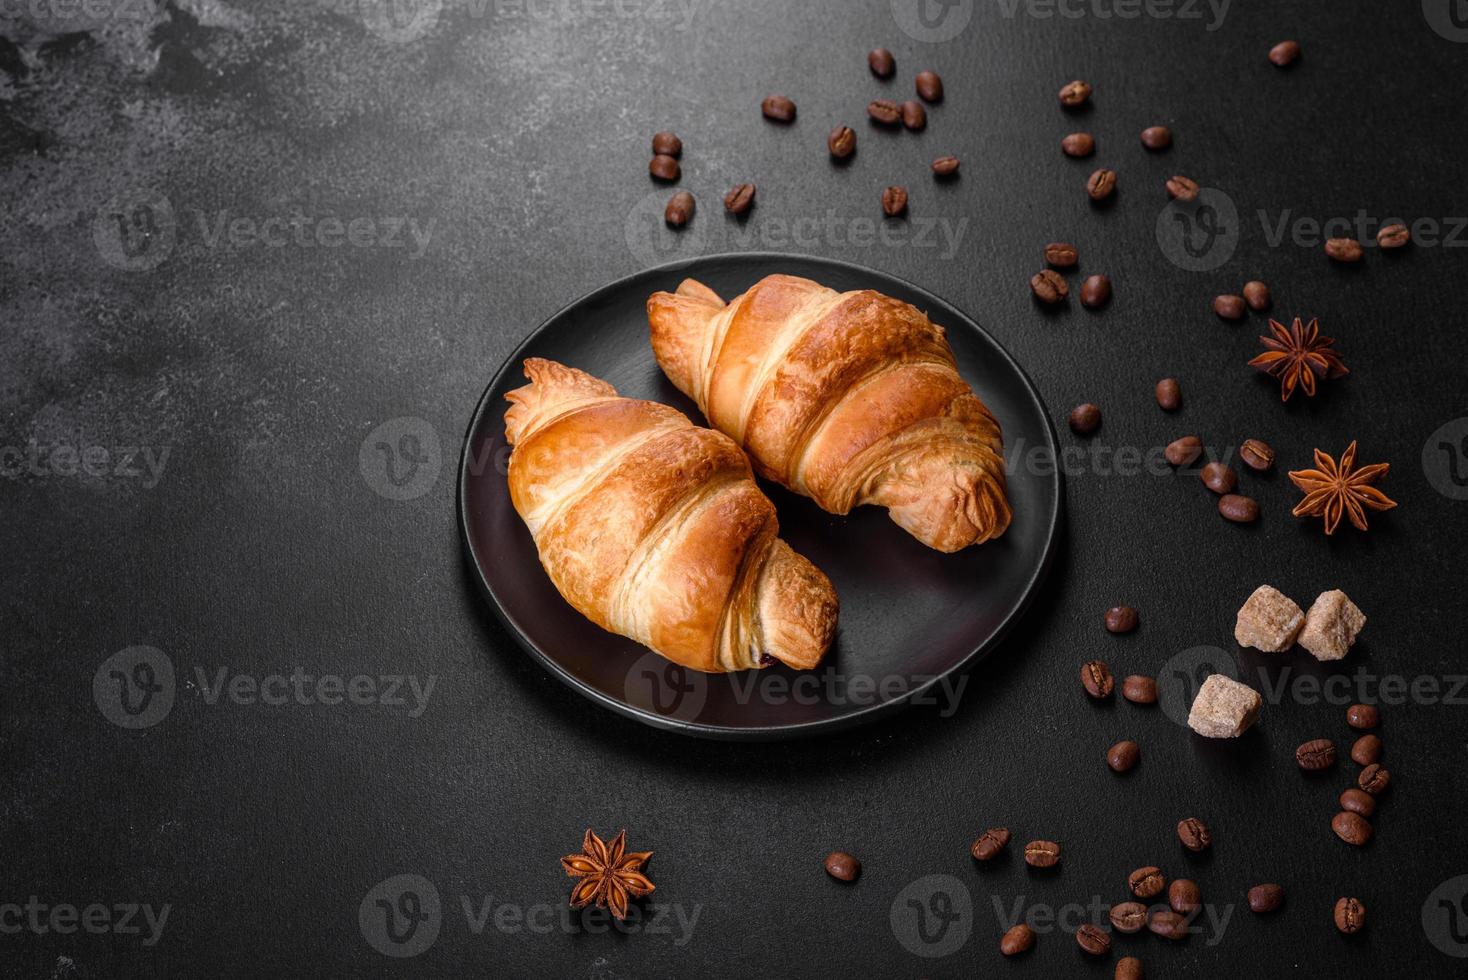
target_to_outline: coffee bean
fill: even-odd
[[[1159,867],[1147,866],[1133,871],[1128,877],[1128,887],[1136,897],[1145,899],[1154,897],[1161,893],[1166,887],[1166,880]]]
[[[763,100],[761,106],[763,115],[772,121],[783,123],[790,123],[795,119],[797,111],[795,103],[790,99],[782,95],[772,95]]]
[[[940,76],[934,72],[929,70],[921,72],[916,76],[915,83],[916,92],[925,102],[934,103],[941,101],[944,96],[944,87]]]
[[[1141,134],[1141,140],[1145,148],[1154,151],[1159,151],[1169,148],[1172,142],[1172,135],[1170,129],[1164,126],[1152,126],[1143,130]]]
[[[1087,183],[1087,193],[1093,201],[1101,201],[1107,199],[1114,193],[1116,186],[1116,175],[1114,171],[1102,168],[1092,173]]]
[[[1101,425],[1101,414],[1099,408],[1093,404],[1087,403],[1076,406],[1069,415],[1069,424],[1072,431],[1079,435],[1090,435]]]
[[[1188,202],[1196,200],[1200,191],[1199,185],[1188,177],[1177,175],[1168,179],[1165,185],[1169,197],[1173,199]]]
[[[900,108],[902,124],[909,130],[914,132],[923,130],[927,123],[926,111],[920,102],[911,100],[904,101]]]
[[[1258,472],[1268,471],[1273,465],[1275,458],[1275,451],[1267,444],[1260,440],[1251,438],[1244,441],[1240,448],[1240,459],[1252,469]]]
[[[652,151],[654,155],[664,155],[676,158],[680,157],[682,152],[682,140],[673,133],[665,131],[654,135],[652,142]]]
[[[1356,787],[1350,787],[1342,792],[1339,802],[1343,810],[1356,813],[1363,817],[1369,818],[1374,815],[1377,805],[1376,799],[1368,793]]]
[[[824,863],[826,872],[832,877],[845,882],[855,881],[859,877],[861,870],[861,862],[850,854],[842,851],[834,851],[827,856]]]
[[[1364,253],[1362,245],[1354,239],[1346,238],[1332,238],[1325,243],[1325,251],[1328,257],[1340,263],[1352,264],[1360,261]]]
[[[1384,227],[1378,231],[1376,238],[1378,246],[1385,250],[1397,249],[1406,246],[1410,242],[1411,236],[1407,226],[1400,224],[1393,224]]]
[[[1366,908],[1358,899],[1342,897],[1338,900],[1334,908],[1334,919],[1337,929],[1344,934],[1353,934],[1362,930],[1366,923]]]
[[[1173,378],[1164,378],[1155,385],[1155,397],[1158,405],[1165,411],[1175,411],[1179,408],[1181,396],[1179,382]]]
[[[1200,474],[1203,483],[1210,490],[1219,494],[1230,494],[1237,488],[1237,475],[1235,470],[1231,467],[1219,462],[1210,462],[1203,467]]]
[[[1156,703],[1158,696],[1158,690],[1156,681],[1150,677],[1139,675],[1129,675],[1123,680],[1122,692],[1123,696],[1127,701],[1137,704],[1148,705]]]
[[[1015,956],[1032,949],[1035,943],[1035,932],[1027,925],[1022,923],[1016,925],[1005,932],[1001,940],[1000,947],[1001,953],[1007,957]]]
[[[1237,320],[1244,317],[1246,310],[1246,303],[1243,297],[1237,295],[1228,294],[1216,296],[1213,302],[1213,310],[1222,319]]]
[[[1129,901],[1114,905],[1109,912],[1109,919],[1113,927],[1119,932],[1130,934],[1140,931],[1146,924],[1148,915],[1146,906],[1139,902]]]
[[[1199,886],[1193,881],[1186,879],[1178,879],[1169,884],[1168,895],[1169,904],[1174,911],[1183,915],[1188,915],[1201,907],[1201,894]]]
[[[1287,67],[1297,60],[1301,52],[1300,44],[1293,40],[1281,41],[1271,48],[1268,55],[1269,61],[1277,67]]]
[[[1112,293],[1111,283],[1108,277],[1104,275],[1093,275],[1084,279],[1080,292],[1080,300],[1083,306],[1089,309],[1097,309],[1106,305],[1110,300]]]
[[[1114,772],[1121,773],[1128,772],[1136,766],[1140,758],[1140,752],[1138,744],[1134,741],[1126,740],[1114,744],[1107,752],[1107,764]]]
[[[1200,853],[1208,849],[1212,843],[1211,832],[1206,823],[1194,816],[1180,820],[1176,827],[1176,832],[1180,841],[1187,850],[1194,853]]]
[[[665,210],[665,220],[668,225],[675,228],[681,228],[693,217],[696,209],[696,203],[692,194],[686,191],[678,191],[670,200]]]
[[[1031,288],[1035,296],[1042,302],[1049,305],[1055,305],[1065,300],[1068,295],[1069,287],[1063,278],[1057,273],[1049,269],[1045,269],[1033,276],[1030,282]]]
[[[727,193],[724,199],[724,205],[729,214],[740,215],[747,213],[753,205],[756,193],[756,188],[754,184],[745,183],[736,185]]]
[[[1381,739],[1375,734],[1366,734],[1357,739],[1353,745],[1350,754],[1353,761],[1362,766],[1369,766],[1378,762],[1382,754],[1383,744]]]
[[[1366,766],[1359,775],[1357,781],[1359,788],[1373,796],[1379,796],[1388,788],[1391,777],[1390,771],[1378,764],[1373,763]]]
[[[1050,868],[1059,863],[1061,855],[1060,846],[1056,842],[1041,840],[1036,840],[1029,843],[1025,846],[1024,857],[1027,864],[1037,868]]]
[[[932,165],[932,170],[938,178],[952,177],[958,173],[960,166],[959,158],[952,156],[945,156],[935,160]]]
[[[880,78],[885,79],[892,77],[895,71],[895,58],[890,50],[883,48],[878,48],[869,52],[868,59],[869,67],[873,74]]]
[[[1070,82],[1063,86],[1059,93],[1059,99],[1063,106],[1071,108],[1080,106],[1088,101],[1092,93],[1092,87],[1084,81],[1076,80]]]
[[[1109,935],[1097,926],[1090,923],[1080,925],[1076,933],[1077,943],[1082,951],[1093,956],[1104,956],[1109,954],[1111,943]]]
[[[1174,466],[1183,466],[1188,465],[1197,460],[1202,453],[1203,447],[1200,439],[1195,436],[1185,436],[1174,441],[1165,448],[1164,455],[1167,462]]]
[[[1265,311],[1270,307],[1272,300],[1270,290],[1266,284],[1258,280],[1247,282],[1243,288],[1243,296],[1250,309],[1259,312]]]
[[[1142,963],[1136,956],[1126,956],[1117,961],[1114,974],[1114,980],[1141,980],[1144,977]]]
[[[890,100],[873,100],[867,107],[869,117],[874,121],[884,126],[895,127],[902,121],[902,109],[897,103]]]
[[[850,127],[842,125],[833,129],[828,137],[828,149],[831,156],[838,160],[845,160],[851,157],[856,148],[856,134]]]
[[[1332,818],[1331,825],[1333,831],[1345,843],[1355,846],[1362,846],[1369,842],[1373,834],[1373,828],[1367,820],[1355,812],[1349,811],[1341,811]]]
[[[1128,633],[1136,629],[1139,624],[1139,613],[1132,607],[1123,605],[1109,608],[1104,616],[1104,624],[1107,631],[1116,634]]]
[[[1010,833],[1008,829],[1000,827],[988,829],[975,840],[971,847],[971,855],[978,861],[988,861],[993,859],[1003,852],[1010,842]]]
[[[1253,886],[1248,892],[1247,897],[1249,907],[1254,913],[1261,914],[1272,912],[1278,909],[1282,903],[1284,895],[1282,887],[1277,884],[1270,883]]]
[[[1256,501],[1246,496],[1235,494],[1228,494],[1219,498],[1218,509],[1221,516],[1234,523],[1252,523],[1258,520],[1259,514],[1259,507]]]
[[[660,181],[671,182],[677,181],[681,174],[680,164],[675,158],[669,155],[657,155],[652,158],[649,165],[649,171],[652,177]]]
[[[1068,243],[1052,242],[1045,247],[1044,253],[1046,262],[1057,268],[1070,268],[1076,266],[1078,259],[1078,253],[1076,247]]]
[[[1065,136],[1061,142],[1062,151],[1068,156],[1075,158],[1082,158],[1090,156],[1095,150],[1095,141],[1091,134],[1084,132],[1077,132]]]
[[[1314,739],[1304,743],[1297,747],[1295,754],[1297,765],[1302,769],[1308,771],[1318,771],[1326,769],[1334,765],[1336,761],[1336,749],[1332,741],[1328,739]]]
[[[1187,939],[1188,927],[1185,917],[1169,910],[1159,910],[1152,913],[1148,922],[1148,927],[1151,932],[1160,937],[1175,940]]]
[[[904,187],[898,186],[889,186],[884,191],[882,197],[882,208],[887,217],[897,217],[902,215],[907,211],[908,203],[908,194]]]
[[[1347,724],[1357,729],[1370,729],[1376,727],[1380,720],[1380,712],[1376,706],[1357,703],[1349,707],[1347,713]]]

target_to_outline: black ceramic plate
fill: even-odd
[[[709,256],[642,272],[607,286],[558,313],[531,335],[501,368],[481,400],[470,426],[460,472],[460,517],[468,555],[497,612],[526,649],[552,673],[594,701],[653,726],[716,739],[773,739],[843,727],[888,713],[906,703],[947,703],[958,672],[992,648],[1022,612],[1048,566],[1056,535],[1061,494],[1055,467],[1017,465],[1018,452],[1055,454],[1055,437],[1043,404],[1028,378],[1002,348],[970,318],[929,292],[882,273],[830,260],[767,254]],[[838,518],[773,484],[761,483],[778,508],[782,537],[831,577],[842,604],[837,638],[821,668],[799,673],[781,665],[734,675],[704,675],[671,664],[632,641],[602,630],[574,611],[559,595],[540,565],[532,538],[511,505],[505,475],[509,452],[503,435],[504,394],[523,384],[522,360],[533,355],[563,362],[609,381],[624,396],[662,401],[704,424],[701,414],[659,371],[649,344],[644,302],[653,291],[673,289],[691,275],[730,299],[770,273],[805,276],[838,290],[872,288],[915,305],[946,329],[960,369],[1003,426],[1014,520],[1002,539],[948,556],[926,548],[891,522],[883,509],[868,507]]]

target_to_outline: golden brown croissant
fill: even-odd
[[[656,403],[620,397],[609,383],[555,362],[532,357],[523,364],[532,383],[507,395],[506,436],[513,448],[508,474],[512,503],[533,535],[542,563],[557,589],[577,610],[603,628],[634,639],[671,660],[702,671],[723,672],[768,666],[777,659],[795,668],[815,667],[830,644],[837,616],[837,597],[827,577],[779,538],[775,507],[758,488],[743,452],[725,435],[696,426],[676,410]]]
[[[923,543],[947,553],[1000,536],[1010,523],[1000,426],[960,375],[943,331],[913,306],[869,290],[839,293],[806,279],[773,274],[727,305],[711,289],[686,279],[675,293],[658,292],[647,301],[652,343],[659,364],[673,383],[696,402],[714,427],[734,438],[752,457],[757,471],[839,515],[866,503],[887,507],[893,520]]]

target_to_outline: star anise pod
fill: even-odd
[[[1298,385],[1308,396],[1314,397],[1317,378],[1337,378],[1349,373],[1340,356],[1332,347],[1334,339],[1320,335],[1318,320],[1313,318],[1308,326],[1303,326],[1301,318],[1296,317],[1289,329],[1273,319],[1269,321],[1272,337],[1259,337],[1267,351],[1250,360],[1249,365],[1280,379],[1282,400],[1287,402]]]
[[[1295,517],[1323,517],[1325,534],[1334,534],[1343,514],[1347,515],[1354,526],[1362,531],[1368,530],[1365,509],[1383,511],[1395,508],[1397,504],[1372,485],[1389,471],[1389,464],[1383,463],[1357,468],[1355,464],[1358,443],[1353,441],[1343,454],[1338,465],[1330,456],[1318,449],[1314,451],[1315,468],[1288,472],[1289,479],[1306,495],[1292,511]]]
[[[653,892],[656,886],[641,872],[653,852],[625,852],[626,833],[624,828],[609,845],[589,829],[585,833],[582,852],[562,857],[561,862],[569,876],[581,878],[571,892],[570,905],[577,910],[595,901],[596,907],[607,908],[617,919],[626,919],[629,898],[641,898]]]

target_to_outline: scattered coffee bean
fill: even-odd
[[[1141,134],[1141,140],[1145,148],[1154,151],[1159,151],[1169,148],[1172,142],[1172,135],[1170,129],[1165,126],[1152,126],[1143,130]]]
[[[1082,158],[1090,156],[1095,150],[1095,140],[1091,134],[1084,132],[1077,132],[1065,136],[1060,143],[1065,155],[1075,158]]]
[[[935,103],[941,101],[944,96],[943,82],[938,74],[927,69],[917,75],[915,81],[915,89],[920,98],[929,103]]]
[[[883,48],[878,48],[869,52],[868,59],[869,67],[873,74],[880,78],[885,79],[891,78],[895,71],[895,58],[890,50]]]
[[[994,859],[1007,848],[1010,840],[1010,833],[1008,829],[1000,827],[988,829],[975,840],[971,847],[971,854],[977,861],[988,861]]]
[[[1181,395],[1179,382],[1173,378],[1164,378],[1155,385],[1155,397],[1158,405],[1165,411],[1176,411],[1180,406]]]
[[[680,164],[675,158],[669,155],[657,155],[652,158],[649,165],[649,171],[652,177],[658,180],[666,182],[673,182],[678,180],[681,174]]]
[[[1035,934],[1030,926],[1022,923],[1016,925],[1005,932],[1001,940],[1000,947],[1001,953],[1007,957],[1019,955],[1033,948],[1035,944]]]
[[[1242,319],[1245,315],[1246,309],[1246,303],[1243,297],[1236,295],[1227,294],[1216,296],[1213,302],[1213,309],[1216,314],[1223,319],[1234,320]]]
[[[1270,883],[1253,886],[1248,892],[1247,897],[1249,907],[1254,913],[1261,914],[1272,912],[1278,909],[1282,903],[1284,895],[1282,887],[1277,884]]]
[[[1109,935],[1097,926],[1090,923],[1084,923],[1077,929],[1076,936],[1077,943],[1082,951],[1093,956],[1104,956],[1109,954],[1111,943]]]
[[[907,211],[908,203],[908,194],[904,187],[898,186],[889,186],[884,191],[882,197],[882,208],[887,217],[897,217],[902,215]]]
[[[1076,247],[1068,243],[1052,242],[1045,247],[1044,253],[1046,262],[1057,268],[1072,268],[1078,263],[1078,253]]]
[[[1346,238],[1332,238],[1325,243],[1325,251],[1328,257],[1338,262],[1350,264],[1359,262],[1362,258],[1364,253],[1362,245],[1354,239]]]
[[[654,135],[652,142],[652,151],[654,155],[664,155],[676,158],[680,157],[682,152],[682,140],[673,133],[665,131]]]
[[[1347,935],[1357,933],[1366,925],[1366,910],[1364,906],[1358,899],[1342,897],[1338,900],[1334,908],[1334,919],[1337,929],[1342,933]]]
[[[1266,284],[1258,280],[1247,282],[1243,288],[1243,295],[1250,309],[1256,312],[1266,311],[1271,305],[1272,301],[1270,290]]]
[[[1049,269],[1045,269],[1033,276],[1030,282],[1031,288],[1035,296],[1042,302],[1049,305],[1056,305],[1065,300],[1068,295],[1069,287],[1063,278],[1057,273]]]
[[[936,176],[940,178],[955,176],[958,172],[961,162],[956,156],[944,156],[935,160],[932,165],[932,169]]]
[[[1199,886],[1193,881],[1186,879],[1177,879],[1170,884],[1168,890],[1168,901],[1173,911],[1183,915],[1188,915],[1201,907],[1201,894]]]
[[[831,156],[838,160],[845,160],[851,157],[856,148],[856,134],[850,127],[842,125],[833,129],[828,138],[828,149]]]
[[[1029,843],[1025,846],[1024,855],[1027,865],[1038,868],[1048,868],[1053,867],[1060,862],[1061,852],[1059,844],[1051,841],[1037,840]]]
[[[1275,459],[1275,452],[1268,444],[1260,440],[1251,438],[1244,441],[1240,448],[1240,457],[1243,462],[1252,469],[1258,472],[1267,472],[1272,466]]]
[[[1226,519],[1235,523],[1252,523],[1258,520],[1259,514],[1259,507],[1256,501],[1246,496],[1235,494],[1227,494],[1220,498],[1218,504],[1219,513]]]
[[[1114,744],[1107,752],[1107,764],[1114,772],[1123,773],[1130,771],[1138,764],[1140,757],[1139,745],[1135,741],[1125,740]]]
[[[834,851],[827,856],[824,863],[826,872],[832,877],[845,882],[855,881],[860,876],[861,866],[860,861],[850,854],[842,851]]]
[[[753,205],[756,193],[756,185],[747,183],[735,185],[724,197],[724,205],[729,214],[740,215],[747,213]]]
[[[1185,436],[1174,441],[1165,448],[1164,455],[1167,462],[1174,466],[1183,466],[1188,465],[1197,460],[1202,453],[1203,447],[1200,439],[1195,436]]]
[[[1144,977],[1142,963],[1136,956],[1126,956],[1117,961],[1114,974],[1114,980],[1141,980]]]
[[[795,119],[797,111],[795,103],[790,99],[782,95],[772,95],[763,100],[761,106],[763,115],[772,121],[783,123],[790,123]]]
[[[1188,177],[1177,175],[1168,179],[1165,186],[1169,197],[1173,199],[1188,202],[1196,200],[1200,191],[1199,185]]]
[[[1406,226],[1401,224],[1393,224],[1384,227],[1378,231],[1376,238],[1378,246],[1385,250],[1392,250],[1406,246],[1411,240],[1410,232]]]
[[[1092,173],[1087,183],[1087,193],[1093,201],[1101,201],[1107,199],[1114,193],[1116,186],[1116,175],[1114,171],[1102,168]]]
[[[1139,613],[1132,607],[1123,605],[1109,608],[1104,616],[1104,624],[1107,631],[1117,635],[1131,632],[1136,629],[1139,624]]]
[[[1187,850],[1194,853],[1200,853],[1208,849],[1211,845],[1211,831],[1203,821],[1195,817],[1189,817],[1178,822],[1176,829],[1177,835],[1180,841]]]
[[[1357,782],[1359,788],[1373,796],[1379,796],[1388,788],[1391,777],[1390,771],[1378,764],[1373,763],[1366,766],[1359,775]]]
[[[884,126],[894,127],[902,122],[902,109],[895,101],[880,99],[871,101],[867,108],[869,117],[874,121]]]
[[[1356,787],[1350,787],[1341,793],[1339,802],[1343,810],[1356,813],[1363,817],[1369,818],[1374,815],[1377,805],[1376,798]]]
[[[923,130],[927,123],[926,111],[920,102],[913,100],[904,101],[900,108],[902,125],[909,130],[914,132]]]
[[[1355,812],[1349,811],[1341,811],[1332,818],[1331,825],[1333,831],[1345,843],[1355,846],[1362,846],[1369,842],[1373,834],[1373,828],[1367,820]]]
[[[1369,729],[1374,728],[1380,723],[1380,711],[1376,706],[1357,703],[1349,707],[1347,713],[1347,722],[1349,726],[1358,729]]]
[[[1133,871],[1128,877],[1128,887],[1136,897],[1145,899],[1154,897],[1161,893],[1166,887],[1166,880],[1159,867],[1147,866]]]
[[[1122,688],[1123,698],[1132,703],[1146,705],[1155,704],[1158,698],[1158,690],[1156,681],[1150,677],[1139,675],[1129,675],[1124,679]]]
[[[1176,940],[1186,939],[1188,932],[1187,921],[1185,917],[1169,910],[1159,910],[1152,913],[1148,922],[1148,927],[1150,931],[1159,937]]]
[[[1383,744],[1379,736],[1372,734],[1366,734],[1357,739],[1353,745],[1350,754],[1353,761],[1362,766],[1369,766],[1378,762],[1382,754]]]
[[[1336,749],[1332,741],[1328,739],[1314,739],[1306,742],[1297,747],[1295,754],[1297,764],[1302,770],[1311,771],[1318,771],[1326,769],[1334,765],[1336,761]]]
[[[1088,101],[1092,93],[1092,87],[1084,81],[1076,80],[1070,82],[1063,86],[1059,93],[1059,99],[1063,106],[1071,108],[1080,106]]]
[[[1301,52],[1300,44],[1293,40],[1281,41],[1271,48],[1268,55],[1269,61],[1277,67],[1287,67],[1296,61]]]
[[[1230,494],[1237,488],[1237,473],[1231,466],[1218,462],[1210,462],[1203,467],[1200,474],[1203,483],[1210,490],[1219,494]]]
[[[1089,309],[1098,309],[1106,305],[1110,300],[1112,293],[1111,283],[1108,277],[1104,275],[1093,275],[1088,277],[1083,281],[1080,292],[1080,300],[1083,306]]]
[[[675,228],[680,228],[687,224],[693,217],[696,209],[696,203],[692,194],[686,191],[678,191],[669,201],[665,210],[665,220],[668,225]]]
[[[1114,905],[1109,912],[1109,919],[1113,927],[1119,932],[1130,934],[1140,931],[1146,924],[1148,915],[1146,906],[1139,902],[1129,901]]]
[[[1099,408],[1093,404],[1087,403],[1076,406],[1069,415],[1069,424],[1072,431],[1079,435],[1090,435],[1101,425],[1101,414]]]

